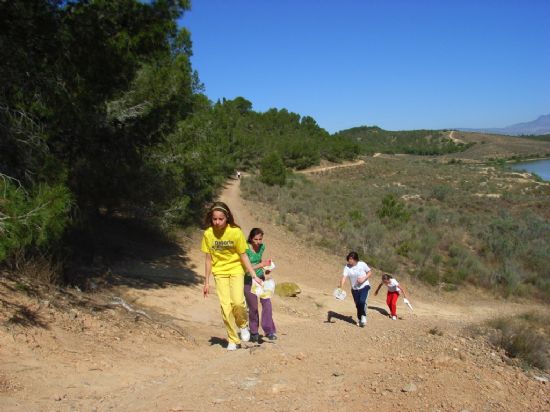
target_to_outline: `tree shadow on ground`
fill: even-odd
[[[192,266],[182,243],[166,235],[144,220],[114,216],[99,216],[94,221],[93,228],[73,232],[70,237],[70,241],[73,246],[73,254],[65,272],[65,282],[70,285],[74,285],[85,291],[91,291],[112,286],[124,285],[136,288],[155,288],[173,285],[193,285],[201,282],[198,274]]]
[[[227,339],[216,337],[214,336],[209,339],[210,346],[218,345],[224,347],[226,347],[228,343]]]
[[[351,315],[347,316],[341,314],[333,311],[328,311],[327,314],[327,319],[324,323],[336,323],[331,320],[335,318],[354,325],[357,325],[356,321],[355,321]]]
[[[382,315],[386,316],[386,317],[390,315],[387,311],[386,309],[375,306],[368,306],[368,310],[369,309],[376,311]]]
[[[37,311],[35,311],[25,306],[20,306],[15,312],[7,321],[8,324],[16,325],[24,327],[38,327],[44,329],[48,329],[48,325],[41,318]]]
[[[26,328],[32,327],[36,327],[44,329],[49,329],[48,324],[43,320],[38,312],[40,309],[33,309],[23,304],[16,303],[0,298],[0,305],[4,309],[9,309],[12,313],[5,322],[6,326],[14,325]]]
[[[5,272],[0,275],[0,308],[4,309],[8,309],[9,313],[5,315],[7,325],[16,325],[24,327],[37,327],[48,329],[49,322],[41,317],[40,312],[44,306],[55,308],[62,311],[66,311],[75,306],[93,312],[102,312],[112,307],[111,306],[99,303],[96,295],[87,295],[76,289],[59,287],[37,281],[33,283],[32,279],[17,276],[14,272]],[[18,302],[21,298],[26,299],[32,299],[33,303],[30,308],[27,304]],[[35,309],[31,307],[37,305],[33,302],[39,302],[39,306]]]

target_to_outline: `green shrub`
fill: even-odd
[[[5,260],[27,248],[46,248],[58,241],[62,235],[69,221],[69,212],[72,202],[68,189],[64,186],[60,185],[55,186],[39,185],[29,194],[15,183],[4,177],[0,182],[0,262]]]
[[[436,199],[440,201],[444,201],[452,191],[451,187],[447,185],[437,185],[432,188],[431,197]]]
[[[409,257],[411,253],[412,252],[416,250],[417,250],[418,246],[416,242],[417,241],[412,240],[408,239],[410,240],[405,240],[399,243],[399,245],[395,248],[395,252],[399,255],[405,257]]]
[[[432,263],[437,266],[441,264],[443,261],[443,257],[440,255],[438,254],[434,254],[432,258]]]
[[[496,256],[502,258],[510,257],[516,251],[518,243],[515,235],[518,228],[517,222],[514,221],[511,216],[505,215],[505,216],[494,219],[489,225],[487,233],[485,235],[486,242],[491,252]]]
[[[391,224],[403,223],[407,222],[410,218],[410,213],[407,209],[406,206],[402,200],[398,199],[396,195],[390,193],[383,197],[381,207],[377,210],[377,214],[380,219]]]
[[[454,292],[458,290],[458,286],[456,284],[452,283],[444,283],[442,286],[442,290],[446,292]]]
[[[282,159],[279,154],[275,152],[271,152],[271,153],[264,157],[261,163],[260,172],[260,181],[270,186],[278,185],[279,186],[284,186],[286,181],[286,169]]]
[[[440,280],[440,276],[438,268],[434,266],[426,266],[418,268],[415,272],[416,276],[420,279],[432,285],[437,285]]]
[[[362,259],[370,266],[368,267],[381,267],[382,263],[382,260],[378,258],[375,254],[372,254],[364,252],[363,255]]]
[[[427,211],[426,216],[426,222],[431,225],[435,225],[439,223],[440,217],[440,211],[436,208],[431,208]]]
[[[502,262],[498,270],[494,272],[493,278],[495,279],[495,283],[503,288],[507,295],[513,294],[517,289],[521,282],[521,272],[517,265],[513,261],[507,260]]]
[[[449,247],[449,251],[448,252],[450,257],[453,258],[463,258],[464,256],[464,249],[461,247],[457,245],[453,245]]]
[[[450,269],[444,274],[443,279],[446,283],[447,282],[454,284],[459,284],[466,280],[470,273],[469,273],[468,269],[459,266],[458,268],[454,269]]]
[[[377,268],[378,267],[385,272],[394,273],[396,272],[398,268],[398,264],[396,259],[394,255],[390,253],[382,253],[382,254],[378,259],[377,258],[378,262]]]

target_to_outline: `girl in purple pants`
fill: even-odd
[[[262,256],[265,249],[263,242],[263,238],[264,232],[259,228],[253,228],[248,237],[248,248],[246,252],[250,260],[252,267],[256,272],[257,276],[265,281],[265,275],[269,276],[269,272],[264,274],[263,267],[269,265],[269,261],[262,260]],[[250,341],[255,342],[259,342],[259,335],[258,331],[259,327],[258,301],[258,297],[251,292],[252,279],[248,272],[245,276],[244,292],[249,312]],[[272,340],[277,339],[275,326],[272,315],[272,306],[271,299],[267,299],[259,298],[262,305],[261,321],[261,325],[267,339]]]

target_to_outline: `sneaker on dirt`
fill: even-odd
[[[240,333],[242,341],[247,342],[250,340],[250,333],[247,327],[243,328],[240,328]]]

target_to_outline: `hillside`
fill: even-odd
[[[245,232],[254,225],[264,228],[268,255],[277,261],[276,281],[295,281],[303,290],[297,298],[274,298],[274,313],[280,339],[274,343],[248,344],[233,354],[223,349],[225,334],[215,294],[203,300],[200,287],[203,259],[198,247],[201,231],[179,238],[177,248],[151,244],[151,239],[134,237],[126,248],[140,247],[141,252],[127,255],[105,271],[98,268],[87,293],[71,288],[41,296],[3,277],[0,290],[1,346],[0,399],[3,411],[36,410],[228,411],[259,407],[271,410],[374,410],[385,411],[452,410],[550,410],[549,388],[541,371],[521,369],[517,360],[490,346],[484,338],[470,331],[482,322],[498,315],[510,315],[532,310],[547,313],[540,305],[499,300],[469,289],[460,293],[437,292],[411,279],[399,277],[409,290],[415,310],[412,314],[399,304],[400,321],[392,322],[385,315],[385,294],[369,297],[369,323],[363,330],[352,323],[354,310],[352,300],[336,301],[331,295],[343,267],[343,257],[318,248],[271,222],[271,215],[264,205],[240,199],[238,181],[230,181],[219,197],[230,205]],[[128,302],[127,310],[120,302]]]
[[[452,131],[452,137],[470,145],[467,149],[462,152],[449,154],[444,157],[448,158],[461,159],[469,161],[473,160],[484,161],[495,159],[527,158],[550,157],[550,142],[547,141],[498,135],[494,134],[474,133],[459,131]]]
[[[352,142],[358,144],[360,149],[363,154],[372,154],[377,152],[391,154],[399,153],[421,155],[438,155],[462,151],[469,146],[469,144],[454,140],[449,137],[448,132],[432,130],[391,131],[382,129],[376,126],[361,126],[340,131],[332,135],[336,138],[347,138]]]
[[[310,243],[343,255],[349,250],[357,250],[373,265],[390,273],[408,273],[430,284],[452,290],[471,283],[508,295],[527,295],[547,300],[550,296],[550,280],[545,257],[550,254],[549,222],[550,216],[550,183],[539,181],[529,175],[510,170],[497,164],[492,165],[459,161],[440,161],[423,157],[382,155],[368,158],[352,167],[329,169],[330,173],[317,171],[311,177],[295,176],[286,187],[269,187],[252,178],[242,181],[243,197],[261,202],[273,218],[274,223],[281,224]]]
[[[527,136],[515,137],[491,133],[473,132],[453,130],[451,131],[431,130],[390,131],[375,127],[361,126],[337,132],[334,136],[340,138],[346,138],[358,145],[361,153],[371,155],[376,153],[442,156],[442,159],[450,158],[468,160],[479,160],[483,161],[499,159],[550,157],[550,140],[545,136]]]

